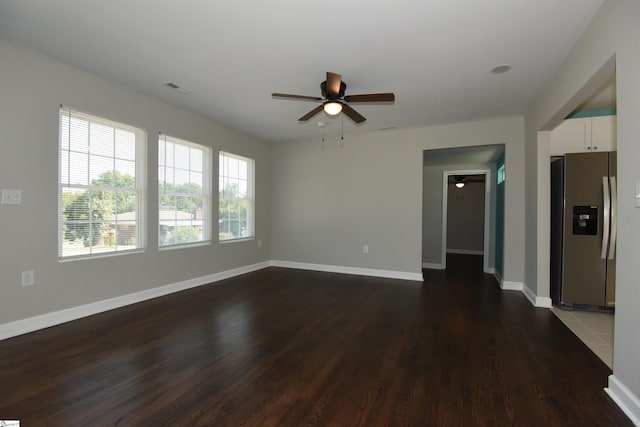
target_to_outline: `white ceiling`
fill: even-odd
[[[326,134],[340,133],[341,119],[329,119],[321,115],[303,125],[296,120],[316,105],[312,102],[272,99],[271,92],[280,92],[320,96],[319,85],[328,70],[342,74],[349,94],[393,91],[397,97],[394,105],[353,105],[369,120],[359,126],[344,118],[344,135],[393,126],[400,128],[522,114],[559,66],[604,0],[353,0],[349,1],[253,0],[0,0],[0,38],[44,53],[59,60],[201,114],[263,140],[288,140],[320,136],[318,121],[327,121]],[[162,85],[170,80],[191,92],[184,96]],[[498,75],[489,72],[494,66],[505,63],[513,66],[511,71]]]

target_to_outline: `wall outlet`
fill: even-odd
[[[21,286],[29,286],[34,285],[34,272],[35,271],[31,270],[30,271],[26,271],[22,272],[21,277]]]
[[[263,241],[259,240],[257,242],[257,247],[260,248],[262,247],[262,242]]]
[[[21,190],[9,189],[2,189],[1,198],[2,196],[2,204],[12,204],[17,205],[21,204]]]
[[[369,247],[368,245],[364,245],[363,248],[363,253],[368,254],[369,252]]]

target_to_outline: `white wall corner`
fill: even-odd
[[[243,274],[259,270],[270,266],[270,262],[266,261],[225,271],[141,291],[66,309],[61,310],[11,322],[0,325],[0,341],[9,338],[82,318],[107,311],[192,288],[216,282]]]
[[[636,396],[621,382],[613,375],[608,376],[608,386],[604,390],[629,418],[636,426],[640,426],[640,399]]]
[[[522,291],[527,298],[533,306],[541,308],[552,308],[552,303],[551,298],[547,297],[539,297],[529,288],[524,284],[522,284]]]
[[[443,265],[440,263],[433,263],[423,262],[422,264],[422,268],[426,269],[443,270],[445,269]]]
[[[306,263],[277,260],[271,260],[271,266],[297,269],[348,274],[376,277],[380,277],[421,282],[424,282],[422,272],[418,273],[389,270],[373,269],[341,266]]]

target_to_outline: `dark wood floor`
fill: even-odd
[[[611,370],[586,347],[548,310],[533,308],[520,292],[500,291],[493,278],[482,274],[480,263],[464,256],[450,259],[448,272],[425,271],[426,284],[377,278],[271,268],[0,342],[0,419],[21,419],[23,426],[300,426],[323,425],[344,426],[413,425],[454,426],[618,426],[633,425],[603,391]]]

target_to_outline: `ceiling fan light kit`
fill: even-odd
[[[323,104],[323,108],[325,112],[326,113],[331,116],[335,116],[339,114],[342,110],[342,104],[338,102],[334,102],[328,101]]]
[[[346,85],[342,80],[341,75],[327,71],[326,78],[320,85],[322,97],[316,97],[304,95],[299,95],[279,93],[272,93],[273,97],[285,98],[301,100],[318,101],[322,101],[323,104],[315,108],[297,120],[305,122],[324,110],[329,116],[336,116],[342,112],[357,124],[363,123],[367,119],[349,105],[349,103],[394,102],[396,96],[392,93],[363,94],[355,95],[345,95]]]

